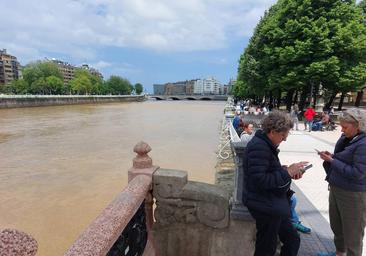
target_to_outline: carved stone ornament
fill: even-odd
[[[199,182],[187,181],[187,173],[183,171],[160,169],[154,173],[153,180],[153,193],[156,200],[155,218],[157,223],[163,226],[179,223],[189,224],[198,223],[214,228],[224,228],[228,226],[229,220],[229,196],[226,190],[214,185]]]

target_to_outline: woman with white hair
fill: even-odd
[[[331,228],[334,234],[334,241],[336,249],[335,253],[317,255],[333,255],[362,256],[362,250],[365,225],[366,225],[366,125],[366,111],[358,108],[351,108],[343,113],[339,119],[343,134],[337,142],[333,154],[327,151],[323,151],[318,153],[324,161],[323,165],[326,172],[326,179],[329,184],[329,215]]]

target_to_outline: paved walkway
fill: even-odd
[[[325,174],[320,157],[316,153],[315,149],[322,150],[326,150],[333,152],[335,144],[341,134],[339,126],[336,131],[316,132],[303,131],[304,126],[300,124],[300,131],[292,131],[286,142],[283,142],[280,146],[280,158],[282,164],[289,164],[300,161],[307,161],[313,164],[313,168],[309,169],[300,180],[294,181],[293,188],[296,192],[298,200],[298,205],[297,210],[303,223],[313,229],[311,234],[301,234],[301,245],[299,255],[315,255],[319,252],[330,252],[335,251],[333,243],[333,235],[329,226],[328,205],[328,186],[325,180]],[[366,256],[366,238],[364,242],[363,256]]]

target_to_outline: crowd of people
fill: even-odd
[[[247,122],[243,112],[238,112],[233,121],[233,125],[241,139],[246,145],[244,164],[244,203],[255,220],[257,230],[254,256],[275,255],[279,239],[282,244],[280,255],[297,255],[300,244],[300,237],[297,232],[310,233],[311,229],[302,225],[295,208],[297,201],[294,193],[291,189],[291,180],[302,178],[307,162],[302,161],[286,166],[281,165],[278,155],[279,153],[278,147],[287,137],[291,129],[298,130],[299,118],[301,113],[295,104],[289,113],[278,111],[272,111],[265,115],[262,121],[260,129],[253,131],[253,124]],[[326,173],[326,179],[329,184],[329,212],[330,226],[334,234],[335,253],[319,253],[318,256],[362,256],[362,244],[366,222],[366,111],[358,108],[351,108],[340,115],[339,119],[342,135],[337,142],[333,153],[326,151],[318,151],[320,158],[324,161],[323,165]],[[321,112],[319,120],[315,120],[316,112],[309,106],[303,114],[305,127],[309,132],[314,129],[321,130],[331,122],[329,113]]]

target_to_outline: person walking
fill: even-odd
[[[297,104],[295,104],[291,107],[290,116],[295,126],[295,129],[298,130],[298,128],[299,118],[298,120],[299,109]]]
[[[285,112],[273,111],[262,120],[262,130],[258,130],[252,139],[248,142],[243,160],[244,176],[243,202],[255,220],[257,229],[254,256],[271,256],[275,254],[277,246],[277,238],[279,237],[282,243],[281,255],[288,256],[293,256],[297,255],[300,244],[300,239],[299,235],[292,224],[290,218],[290,205],[289,200],[293,193],[290,189],[291,179],[298,179],[302,177],[302,173],[301,169],[306,165],[306,161],[292,164],[287,167],[281,165],[278,155],[278,147],[280,143],[286,140],[290,130],[293,126],[292,120]]]
[[[307,108],[307,109],[304,113],[305,121],[304,119],[305,131],[307,128],[308,125],[308,131],[311,132],[314,119],[314,117],[316,114],[316,113],[313,108],[309,105]]]
[[[328,254],[320,253],[319,256],[332,255],[362,256],[363,239],[366,222],[366,129],[366,110],[355,108],[351,108],[343,113],[343,115],[339,118],[342,129],[342,134],[336,144],[335,149],[333,154],[327,151],[323,151],[319,152],[320,158],[324,160],[323,165],[326,172],[326,179],[329,184],[329,213],[330,225],[334,235],[334,242],[336,249],[335,253]]]

